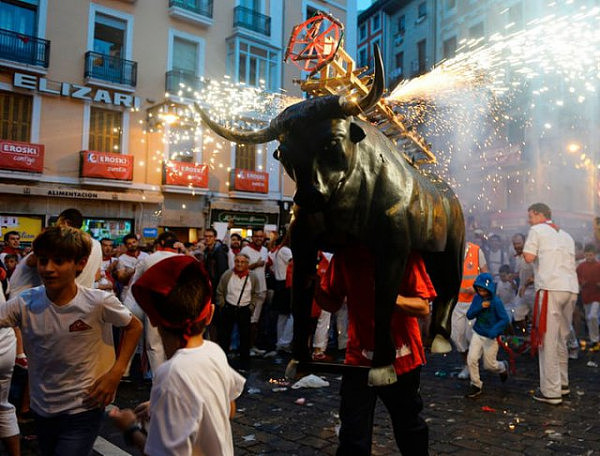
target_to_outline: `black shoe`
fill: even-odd
[[[537,401],[547,403],[553,405],[558,405],[562,403],[562,397],[548,397],[542,394],[541,390],[538,388],[535,392],[533,396],[533,399]]]
[[[474,398],[480,395],[482,391],[482,389],[481,388],[471,384],[470,387],[469,391],[465,396],[465,397],[470,398]]]
[[[505,369],[503,373],[502,371],[499,375],[501,382],[505,383],[504,382],[508,379],[509,371],[508,372],[509,366],[507,361],[502,361],[503,365],[504,363]]]

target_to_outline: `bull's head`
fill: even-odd
[[[306,210],[317,211],[323,208],[337,187],[343,180],[351,162],[356,143],[360,142],[365,136],[364,130],[351,117],[366,111],[377,103],[384,91],[384,78],[382,58],[378,47],[375,46],[375,70],[374,79],[369,92],[358,101],[336,95],[314,98],[302,101],[287,108],[270,122],[270,126],[258,131],[237,131],[223,127],[215,122],[196,104],[197,109],[204,122],[219,135],[233,142],[241,144],[255,144],[264,143],[277,139],[280,144],[274,155],[282,164],[297,186],[294,202]]]

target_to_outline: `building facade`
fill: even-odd
[[[0,0],[0,217],[3,230],[17,228],[27,242],[66,207],[78,207],[86,218],[86,228],[95,236],[117,238],[131,231],[152,239],[162,227],[177,232],[181,240],[195,240],[202,228],[232,220],[240,228],[277,225],[287,222],[294,186],[272,155],[277,144],[251,146],[235,145],[215,137],[191,120],[186,107],[194,100],[182,88],[200,90],[210,80],[225,80],[301,96],[300,90],[292,81],[302,76],[294,66],[282,63],[291,28],[319,10],[327,11],[345,23],[356,23],[356,2],[349,0],[146,0],[60,0]],[[351,52],[356,46],[356,30],[347,26],[344,45]],[[257,121],[269,120],[256,112]]]

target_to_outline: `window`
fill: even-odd
[[[400,69],[404,68],[403,67],[404,59],[404,53],[402,52],[400,52],[395,55],[395,68]]]
[[[381,27],[380,16],[381,15],[377,14],[372,18],[372,21],[371,32],[375,32],[380,30]]]
[[[262,11],[261,10],[261,0],[239,0],[239,6],[258,12]]]
[[[250,145],[246,144],[236,144],[235,164],[235,168],[238,169],[255,170],[256,164],[256,145],[254,144]]]
[[[456,53],[457,45],[457,40],[455,36],[445,40],[443,43],[443,55],[444,59],[449,59],[454,57]]]
[[[418,69],[417,67],[418,74],[422,74],[426,72],[426,40],[422,40],[417,43],[418,59]]]
[[[0,0],[0,28],[27,35],[33,36],[37,36],[37,10],[38,0],[21,1],[15,0]]]
[[[181,125],[169,125],[168,131],[169,145],[169,160],[174,161],[191,163],[200,161],[197,153],[200,148],[196,148],[195,131],[193,127]]]
[[[479,22],[469,28],[469,38],[476,39],[476,38],[480,38],[484,36],[484,26],[483,22]]]
[[[423,2],[419,4],[418,9],[418,18],[421,19],[427,16],[427,7],[426,2]]]
[[[367,52],[367,48],[365,47],[359,50],[358,63],[359,67],[362,67],[367,66],[368,62]]]
[[[523,28],[523,19],[522,4],[518,3],[509,8],[508,15],[508,20],[509,24],[515,24],[511,30],[519,30]]]
[[[91,107],[90,112],[89,141],[89,150],[111,153],[121,153],[122,121],[122,113],[119,111],[115,111]]]
[[[307,6],[306,15],[306,19],[308,19],[318,14],[319,11],[315,8],[310,6]]]
[[[9,92],[0,92],[0,138],[10,140],[26,142],[30,142],[31,123],[32,115],[33,97]]]
[[[198,67],[198,43],[190,41],[177,37],[175,37],[173,41],[173,57],[172,70],[180,70],[196,74]]]
[[[124,58],[125,51],[124,50],[125,46],[126,22],[113,17],[98,13],[95,17],[94,35],[93,50],[96,52],[118,58]]]
[[[402,35],[404,35],[406,32],[406,19],[405,15],[401,15],[398,19],[398,33]]]
[[[362,24],[359,28],[359,42],[363,41],[366,37],[367,36],[366,29],[366,24]]]
[[[238,82],[257,87],[264,86],[268,90],[274,91],[278,89],[280,84],[279,79],[280,58],[278,52],[251,42],[236,38],[228,43],[228,71]]]

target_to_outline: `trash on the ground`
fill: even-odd
[[[317,376],[313,374],[309,374],[296,382],[292,385],[292,389],[307,388],[315,388],[326,387],[330,385],[328,382]]]
[[[450,418],[450,419],[445,420],[450,423],[452,423],[456,421],[454,418]]]
[[[237,408],[237,413],[244,413],[246,409],[244,408]]]
[[[262,423],[260,422],[256,422],[251,425],[256,428],[257,427],[262,427]]]
[[[447,372],[442,370],[437,370],[434,375],[437,377],[447,377]]]
[[[550,439],[557,440],[562,438],[562,435],[559,433],[553,430],[546,430],[545,432]]]
[[[284,386],[289,386],[289,381],[288,381],[284,378],[270,378],[268,381],[269,383],[274,385],[283,387]]]
[[[256,440],[255,435],[256,434],[250,434],[248,435],[242,436],[243,440],[247,442]]]
[[[584,391],[578,390],[577,389],[576,393],[578,396],[582,396],[586,393]]]
[[[286,387],[276,387],[271,389],[273,390],[271,391],[276,392],[280,392],[287,391],[288,388]]]
[[[306,403],[306,399],[302,397],[297,399],[294,402],[295,404],[300,405],[304,405]]]
[[[598,363],[590,360],[589,362],[588,360],[587,366],[590,367],[598,367]]]
[[[508,425],[509,430],[514,431],[516,427],[516,424],[512,422],[511,421]]]
[[[481,409],[482,411],[487,412],[496,412],[496,409],[492,408],[488,406],[482,406]]]
[[[248,389],[248,394],[257,394],[261,392],[262,391],[258,388],[255,388],[253,387]]]

